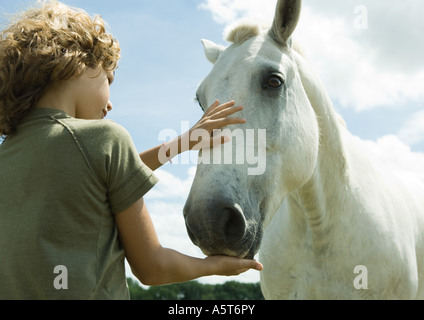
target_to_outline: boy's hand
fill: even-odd
[[[229,276],[236,276],[249,270],[252,269],[259,271],[263,271],[263,265],[255,260],[250,260],[232,257],[226,256],[212,256],[205,258],[205,262],[207,262],[211,269],[210,275]]]
[[[153,170],[155,170],[179,154],[191,150],[200,150],[204,148],[211,148],[230,141],[230,137],[220,134],[219,129],[229,125],[242,124],[248,122],[244,119],[230,116],[244,109],[242,106],[235,107],[235,102],[233,101],[220,105],[218,100],[211,105],[197,124],[187,132],[168,143],[164,146],[159,146],[140,155],[141,159]]]
[[[239,118],[230,116],[244,109],[242,106],[235,107],[235,102],[233,101],[220,105],[219,99],[215,103],[210,106],[201,119],[189,132],[190,136],[190,150],[199,150],[202,148],[208,148],[231,141],[229,137],[220,135],[216,136],[214,134],[214,130],[218,130],[229,125],[240,124],[246,123],[246,119]]]

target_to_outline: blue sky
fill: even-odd
[[[182,121],[188,121],[193,125],[201,116],[201,111],[193,101],[197,86],[212,67],[204,57],[200,39],[206,38],[225,45],[222,34],[226,24],[237,18],[246,16],[269,18],[274,9],[274,0],[263,1],[175,0],[154,1],[146,0],[123,0],[118,2],[109,0],[64,0],[66,4],[83,8],[91,14],[100,13],[108,23],[113,34],[120,42],[122,49],[122,57],[112,90],[111,99],[114,105],[114,111],[108,117],[125,126],[132,135],[137,147],[142,150],[158,144],[158,133],[165,128],[171,128],[179,132]],[[349,127],[350,131],[364,139],[375,140],[389,134],[397,135],[413,116],[424,108],[423,95],[418,99],[411,99],[394,105],[390,104],[361,108],[357,105],[342,104],[334,98],[336,110],[343,115]],[[305,14],[318,17],[317,21],[325,20],[331,26],[338,29],[337,19],[346,25],[352,24],[349,20],[354,20],[354,7],[360,2],[356,1],[345,1],[343,5],[338,2],[328,0],[312,1],[305,0]],[[395,0],[385,2],[387,6],[370,6],[369,19],[369,29],[354,34],[348,28],[345,34],[358,43],[363,43],[364,53],[369,54],[376,50],[394,51],[375,40],[387,22],[377,10],[387,10]],[[423,57],[424,53],[423,47],[417,48],[415,43],[402,42],[402,36],[390,41],[391,45],[397,47],[398,57],[394,54],[394,58],[377,71],[392,72],[396,61],[408,62],[408,50]],[[34,0],[0,0],[0,21],[5,22],[5,15],[24,9],[35,2]],[[321,77],[331,93],[337,90],[337,95],[343,95],[343,90],[331,89],[332,84],[341,80],[337,67],[331,69],[319,70],[325,76]],[[311,49],[308,43],[302,43],[312,58],[312,64],[323,65],[320,60],[322,56],[318,55],[313,59],[318,50]],[[413,151],[424,152],[424,139],[409,145]],[[186,168],[172,168],[180,176],[185,174]],[[330,47],[337,49],[337,38],[341,34],[334,32],[335,39]],[[311,25],[304,18],[300,27],[306,25],[303,36]],[[424,12],[424,4],[409,0],[408,3],[418,3],[418,11]],[[350,65],[344,70],[345,74],[355,71],[355,65]],[[414,27],[417,22],[399,20],[398,24],[407,23]],[[343,38],[339,46],[346,45]],[[227,8],[227,12],[223,12],[222,7]],[[374,60],[383,60],[377,56]],[[324,39],[330,36],[323,34]]]
[[[350,131],[371,144],[383,156],[405,167],[421,168],[424,150],[424,46],[421,33],[424,28],[424,3],[419,0],[407,0],[400,3],[396,0],[380,1],[365,1],[305,0],[300,23],[296,34],[308,58],[316,69],[333,100],[336,110],[344,117]],[[197,86],[213,67],[206,59],[199,39],[205,38],[224,45],[223,32],[227,24],[244,17],[265,20],[272,19],[275,6],[275,0],[110,0],[62,0],[66,4],[82,8],[91,14],[101,14],[122,46],[122,56],[111,91],[111,100],[115,108],[107,117],[122,125],[129,131],[140,152],[161,143],[158,137],[160,131],[168,128],[180,133],[181,121],[187,121],[193,126],[203,114],[194,99]],[[188,240],[182,218],[182,209],[194,175],[194,164],[167,164],[157,173],[162,182],[145,198],[163,245],[194,255],[203,256]],[[23,10],[36,1],[23,1],[0,0],[0,21],[2,28],[8,14]],[[357,9],[359,5],[365,5],[367,27],[359,30],[354,22],[358,17]],[[237,280],[259,281],[258,274],[250,272]],[[204,282],[221,282],[228,279],[210,278]]]

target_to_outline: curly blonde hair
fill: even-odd
[[[60,2],[51,0],[42,2],[37,6],[16,16],[15,21],[5,30],[0,33],[0,136],[4,137],[15,132],[19,124],[23,119],[35,106],[50,84],[56,81],[67,80],[82,73],[88,68],[102,67],[107,71],[115,71],[120,55],[119,42],[106,32],[105,24],[100,15],[92,18],[83,10],[72,8]]]

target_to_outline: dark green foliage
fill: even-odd
[[[150,287],[146,289],[142,288],[137,282],[129,278],[128,283],[132,300],[264,300],[259,283],[247,284],[233,281],[218,285],[202,284],[196,281],[157,287]]]

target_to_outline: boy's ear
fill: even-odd
[[[213,42],[208,40],[202,39],[201,41],[204,47],[206,57],[211,63],[215,64],[219,57],[226,49],[226,47],[219,45],[218,45]]]

